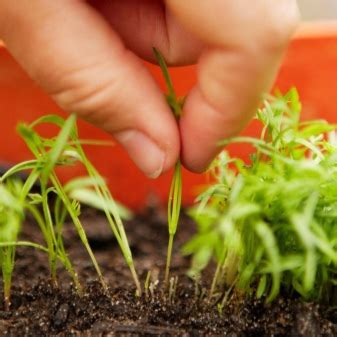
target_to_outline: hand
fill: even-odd
[[[239,132],[255,111],[261,92],[269,89],[277,70],[284,50],[296,25],[298,18],[296,0],[257,0],[253,2],[248,0],[100,0],[93,1],[69,0],[22,0],[18,1],[0,0],[0,35],[10,51],[32,78],[39,83],[64,110],[77,113],[81,117],[111,133],[126,149],[133,160],[146,175],[155,178],[173,166],[181,150],[182,161],[187,168],[199,172],[204,170],[218,151],[217,142]],[[178,65],[198,62],[198,82],[188,95],[180,123],[180,132],[160,90],[137,56],[153,62],[152,46],[160,50],[169,64]]]

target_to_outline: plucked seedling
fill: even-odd
[[[177,230],[179,219],[181,207],[182,189],[182,180],[181,163],[179,159],[175,166],[169,194],[168,203],[168,223],[169,239],[167,253],[167,257],[165,273],[164,283],[166,287],[169,287],[169,281],[170,269],[174,237]],[[174,115],[178,119],[180,118],[183,102],[184,101],[179,101],[174,90],[173,86],[168,70],[166,63],[163,57],[159,51],[154,48],[154,53],[156,57],[158,63],[162,71],[167,87],[168,92],[166,96],[167,101]]]
[[[199,274],[212,258],[218,262],[210,292],[210,298],[218,299],[218,293],[226,293],[220,303],[220,308],[226,302],[231,286],[240,292],[249,293],[254,292],[258,298],[265,296],[268,302],[274,300],[279,294],[281,287],[290,293],[295,291],[306,299],[336,303],[337,262],[337,147],[336,126],[321,120],[300,122],[301,105],[296,90],[292,89],[284,96],[279,94],[267,100],[263,108],[258,111],[256,117],[262,124],[261,138],[239,137],[223,141],[222,145],[233,143],[247,143],[256,148],[247,164],[239,158],[231,157],[225,150],[215,161],[210,171],[215,181],[198,199],[199,205],[190,212],[198,223],[198,233],[184,247],[184,254],[194,254],[190,274]]]

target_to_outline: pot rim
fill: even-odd
[[[309,39],[326,38],[337,37],[337,20],[323,20],[319,21],[305,21],[300,23],[295,33],[294,34],[293,39]]]
[[[293,36],[293,40],[300,39],[315,39],[320,38],[337,37],[337,18],[336,20],[332,20],[310,21],[303,21],[300,23]],[[0,49],[5,48],[5,44],[0,38]]]

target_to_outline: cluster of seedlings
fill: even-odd
[[[249,143],[254,150],[248,163],[223,152],[213,164],[210,170],[214,183],[198,198],[199,204],[191,212],[198,225],[198,233],[184,246],[184,253],[194,255],[190,274],[197,275],[214,258],[217,264],[209,296],[218,303],[220,309],[224,306],[232,290],[245,294],[254,293],[258,298],[265,297],[268,303],[279,295],[281,289],[289,294],[296,293],[306,300],[322,301],[334,306],[337,302],[336,290],[337,280],[337,148],[336,126],[321,120],[300,122],[301,106],[296,89],[292,89],[284,96],[279,94],[268,99],[265,103],[264,108],[258,111],[256,117],[262,124],[261,138],[239,137],[224,141],[222,145],[233,143]],[[225,288],[225,294],[219,303],[219,297]]]
[[[77,133],[75,116],[71,115],[67,120],[54,116],[45,116],[29,125],[19,124],[18,131],[34,155],[35,159],[20,163],[10,169],[1,177],[0,224],[0,261],[3,274],[5,302],[8,307],[10,300],[10,291],[16,246],[23,245],[28,245],[47,252],[51,279],[53,283],[57,286],[57,261],[61,262],[69,273],[79,293],[81,293],[82,289],[80,282],[65,249],[63,238],[63,226],[67,217],[70,217],[82,242],[86,249],[91,259],[103,288],[107,287],[106,283],[88,241],[79,217],[80,213],[80,202],[91,205],[99,206],[104,212],[133,277],[138,293],[141,294],[141,288],[135,269],[130,249],[121,218],[128,215],[127,211],[114,201],[104,181],[85,155]],[[23,219],[26,213],[33,217],[43,235],[45,246],[30,242],[17,241]],[[63,186],[60,182],[55,171],[57,166],[72,165],[79,160],[86,168],[88,175],[84,177],[74,179]],[[56,138],[44,138],[35,130],[42,123],[52,123],[61,129]],[[26,170],[31,171],[24,183],[12,177]],[[39,192],[32,188],[37,185],[39,186]],[[53,198],[53,203],[49,202]]]
[[[183,248],[183,254],[192,255],[190,275],[195,278],[201,277],[203,269],[212,261],[216,261],[217,266],[208,294],[208,302],[217,304],[220,312],[233,293],[254,294],[259,298],[264,297],[269,302],[275,299],[282,289],[300,294],[304,299],[322,301],[336,304],[337,264],[337,145],[336,126],[320,120],[304,122],[299,121],[301,108],[296,90],[292,89],[284,96],[279,94],[268,98],[255,117],[263,124],[260,138],[239,137],[223,141],[222,146],[231,143],[249,143],[254,150],[248,163],[223,151],[209,169],[212,183],[197,199],[198,205],[189,211],[197,224],[197,232]],[[0,264],[4,286],[5,305],[9,307],[16,246],[30,246],[47,253],[51,280],[57,287],[57,266],[60,262],[71,276],[76,289],[81,293],[82,289],[78,276],[67,254],[63,240],[63,228],[66,218],[70,218],[91,259],[103,288],[107,286],[87,239],[79,217],[82,203],[99,208],[104,212],[133,278],[137,295],[153,296],[159,282],[150,283],[150,272],[143,287],[139,281],[122,220],[130,215],[128,211],[114,201],[104,180],[87,158],[78,135],[75,115],[66,119],[56,116],[45,116],[30,124],[20,124],[18,130],[35,158],[18,164],[7,171],[0,179]],[[175,166],[168,204],[168,230],[169,236],[164,283],[170,301],[173,296],[179,279],[169,276],[173,243],[180,215],[182,187],[181,164],[179,160]],[[28,213],[34,218],[44,238],[45,245],[18,240],[24,218]],[[177,98],[164,60],[158,51],[154,50],[168,87],[167,101],[177,119],[181,113],[183,100]],[[87,176],[74,179],[63,185],[58,179],[56,167],[72,165],[79,161],[87,169]],[[55,124],[60,130],[55,138],[45,138],[36,130],[44,123]],[[29,171],[28,178],[23,182],[14,178],[17,174]],[[32,188],[39,185],[39,192]]]

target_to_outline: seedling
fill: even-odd
[[[16,185],[8,186],[0,185],[0,243],[17,241],[17,237],[20,230],[21,224],[23,217],[23,208],[21,204],[17,202],[15,195],[9,189],[16,189]],[[0,246],[0,265],[2,270],[2,274],[4,286],[4,294],[6,307],[8,308],[10,301],[10,292],[12,280],[12,275],[14,266],[15,252],[15,246]]]
[[[17,241],[21,229],[24,216],[25,204],[20,197],[23,190],[23,184],[18,180],[10,180],[0,185],[0,265],[2,272],[4,288],[4,294],[5,308],[8,309],[10,305],[10,294],[12,282],[12,275],[14,268],[16,246],[26,246],[41,250],[45,252],[49,253],[48,249],[36,243],[24,241]],[[57,256],[58,259],[62,260],[62,256]]]
[[[168,301],[171,305],[173,303],[176,295],[176,291],[178,283],[178,276],[174,276],[176,277],[171,277],[169,281],[169,292]]]
[[[167,253],[167,257],[165,273],[164,283],[167,288],[169,285],[169,279],[171,260],[174,238],[177,228],[179,220],[181,206],[182,190],[182,182],[181,163],[179,159],[175,166],[169,194],[168,203],[168,223],[169,239]],[[179,101],[174,90],[173,86],[167,66],[165,61],[163,57],[159,51],[154,48],[154,53],[161,69],[166,83],[168,92],[166,96],[167,101],[176,119],[179,119],[181,114],[182,109],[183,101]]]
[[[144,284],[145,296],[146,299],[150,298],[149,297],[149,290],[151,279],[151,271],[148,271],[146,277]]]
[[[137,294],[141,295],[141,289],[135,269],[131,253],[122,222],[121,216],[129,216],[128,211],[114,201],[104,181],[86,156],[78,136],[75,116],[71,115],[67,120],[57,116],[45,116],[30,124],[20,124],[18,128],[20,134],[34,155],[36,159],[17,164],[6,172],[1,178],[1,187],[9,183],[14,175],[22,171],[30,171],[28,178],[15,195],[18,202],[10,202],[18,208],[20,204],[23,210],[29,211],[36,221],[44,237],[47,247],[40,246],[34,243],[20,243],[26,245],[30,245],[48,252],[51,277],[55,285],[57,285],[57,260],[61,261],[72,277],[77,289],[81,292],[81,287],[77,275],[66,253],[63,241],[63,226],[67,217],[71,218],[80,238],[90,257],[103,287],[107,287],[95,257],[92,251],[79,218],[80,212],[80,201],[103,210],[129,267],[137,289]],[[73,165],[75,161],[80,161],[88,171],[88,177],[76,178],[64,186],[60,183],[55,170],[56,166],[62,166]],[[11,253],[3,255],[0,261],[8,266],[14,266],[14,249],[18,245],[17,238],[18,231],[14,231],[11,237],[0,238],[2,250]],[[61,129],[56,138],[44,138],[36,131],[36,127],[45,123],[52,123]],[[40,188],[40,193],[31,193],[32,188],[37,182]],[[10,228],[20,228],[19,224],[15,226],[6,218],[6,225]],[[50,197],[52,194],[55,200],[53,209],[51,209]],[[8,284],[6,276],[3,281]]]
[[[184,248],[184,254],[194,254],[190,274],[199,274],[212,258],[216,260],[217,266],[210,292],[210,299],[214,298],[217,292],[225,292],[221,306],[225,305],[232,287],[243,293],[254,293],[258,298],[265,297],[267,302],[274,300],[282,287],[285,291],[298,293],[306,299],[336,303],[337,299],[334,292],[337,282],[337,155],[336,126],[321,120],[300,122],[301,105],[296,90],[292,89],[284,96],[279,94],[266,100],[264,107],[258,111],[256,117],[262,124],[261,138],[239,137],[223,141],[221,145],[233,143],[249,143],[255,150],[248,162],[231,156],[225,150],[215,161],[210,171],[215,181],[198,199],[199,205],[191,211],[198,224],[198,233]]]

